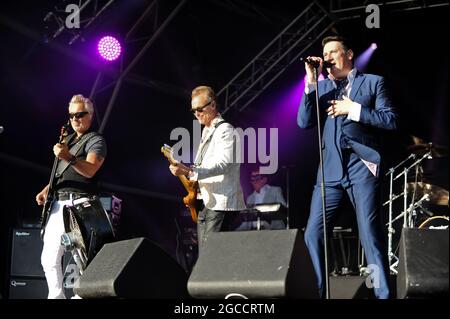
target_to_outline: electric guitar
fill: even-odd
[[[40,219],[40,223],[41,227],[40,234],[41,239],[43,239],[46,225],[48,221],[49,216],[55,196],[54,192],[53,187],[56,171],[58,165],[59,159],[55,155],[55,157],[50,177],[48,192],[42,210]],[[61,129],[58,143],[63,144],[66,142],[65,140],[68,135],[68,129],[70,125],[70,121],[63,125]]]
[[[191,181],[184,175],[177,176],[188,193],[183,199],[183,203],[189,208],[193,222],[197,223],[198,212],[197,205],[198,181]],[[179,164],[173,157],[173,151],[171,147],[165,144],[161,147],[161,151],[168,160],[170,164],[175,166]]]

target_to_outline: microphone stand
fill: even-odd
[[[282,168],[286,170],[286,206],[287,204],[286,211],[286,229],[290,229],[290,168],[295,166],[291,165],[286,165],[282,167]]]
[[[325,184],[323,162],[322,137],[321,129],[320,112],[319,102],[318,85],[318,69],[319,65],[313,64],[314,69],[315,87],[316,112],[317,118],[317,131],[318,135],[319,157],[319,169],[321,177],[321,191],[322,209],[323,231],[324,248],[325,278],[325,287],[326,299],[330,299],[329,275],[328,272],[328,249],[327,232],[325,196]]]
[[[290,184],[289,171],[289,167],[287,167],[286,174],[286,182],[287,190],[286,188],[287,196],[287,210],[286,225],[286,229],[290,229],[290,201],[289,203],[290,197]]]

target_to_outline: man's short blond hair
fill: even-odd
[[[84,109],[91,114],[95,113],[94,112],[94,109],[92,101],[88,98],[87,98],[80,94],[76,94],[78,95],[75,95],[71,98],[70,103],[80,103],[84,105]]]
[[[211,87],[207,86],[198,86],[192,90],[191,98],[193,98],[201,94],[207,93],[207,94],[210,99],[210,101],[215,99],[216,98],[214,90]]]

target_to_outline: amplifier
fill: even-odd
[[[40,237],[40,229],[36,228],[24,228],[20,229],[13,229],[12,234],[11,268],[10,275],[18,277],[22,276],[31,277],[44,277],[44,274],[40,259],[43,247],[43,243]]]

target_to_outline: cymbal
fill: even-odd
[[[418,144],[412,145],[407,148],[408,150],[409,151],[417,155],[422,156],[426,154],[427,152],[431,152],[431,156],[434,158],[439,158],[446,157],[448,154],[448,150],[446,147],[433,144],[434,143],[427,143],[425,144],[421,143],[423,144]]]
[[[413,135],[410,135],[411,139],[413,143],[413,145],[421,144],[425,144],[425,141],[423,139]]]
[[[428,194],[429,200],[432,204],[439,205],[448,205],[449,201],[449,192],[442,188],[428,183],[418,182],[416,188],[416,199],[420,199],[423,195]],[[407,183],[407,192],[411,194],[414,192],[415,183]]]

